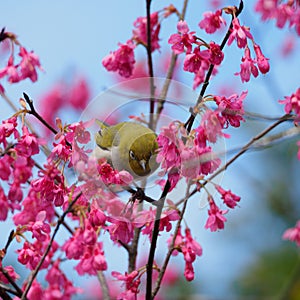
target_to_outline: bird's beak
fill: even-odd
[[[146,161],[144,160],[140,160],[139,163],[143,170],[146,171]]]

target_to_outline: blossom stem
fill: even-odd
[[[105,277],[102,271],[98,271],[97,274],[98,279],[100,283],[102,291],[102,296],[103,300],[110,300],[109,291],[108,285]]]
[[[34,280],[36,277],[51,248],[54,241],[55,237],[58,232],[60,225],[63,223],[66,216],[72,209],[73,206],[81,196],[83,192],[80,192],[70,203],[67,208],[61,216],[57,223],[50,241],[40,261],[34,271],[32,272],[25,290],[23,294],[22,295],[21,300],[25,300]]]
[[[28,113],[33,115],[34,116],[46,127],[52,132],[55,134],[59,133],[47,122],[43,119],[35,109],[33,102],[26,93],[23,93],[24,98],[28,105],[29,105],[30,109],[30,111],[28,111]]]
[[[1,299],[6,300],[12,300],[12,298],[6,293],[8,293],[18,296],[15,291],[4,285],[0,283],[0,295]]]
[[[214,64],[210,64],[209,68],[207,73],[203,84],[198,98],[197,100],[196,107],[203,101],[203,98],[206,90],[209,84],[212,73],[215,65]],[[233,29],[233,25],[232,21],[231,21],[230,25],[225,36],[224,37],[220,46],[220,49],[223,50],[227,42],[231,32],[232,27]],[[189,118],[185,124],[185,128],[186,128],[188,132],[190,132],[192,128],[195,118],[195,114],[192,113]],[[243,1],[244,0],[240,0],[239,8],[238,9],[235,14],[235,18],[236,17],[242,12],[244,6]],[[234,19],[234,16],[232,16],[232,20]]]

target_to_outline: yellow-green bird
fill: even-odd
[[[109,126],[102,122],[98,121],[97,122],[101,129],[96,133],[96,144],[100,147],[97,150],[97,158],[106,158],[109,163],[116,169],[120,171],[125,170],[129,172],[134,178],[142,177],[150,174],[158,168],[158,164],[156,161],[156,153],[158,146],[155,133],[149,128],[137,123],[129,122],[122,122],[112,126]]]

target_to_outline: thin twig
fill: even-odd
[[[19,297],[21,296],[23,292],[21,288],[16,284],[14,280],[9,274],[7,270],[6,271],[2,265],[1,266],[0,268],[2,273],[12,286],[14,287],[15,291]],[[27,299],[25,296],[24,300]]]
[[[13,290],[0,283],[0,299],[5,300],[12,300],[12,298],[6,293],[11,293],[17,296],[18,296]]]
[[[52,132],[55,134],[56,134],[59,132],[51,126],[35,109],[33,102],[26,93],[23,93],[24,98],[28,105],[29,105],[30,109],[30,111],[28,111],[28,113],[33,115],[34,116],[46,127]]]
[[[73,206],[81,196],[83,192],[80,192],[70,203],[68,207],[64,212],[58,221],[53,233],[52,237],[42,257],[39,263],[35,269],[32,273],[25,290],[23,294],[22,295],[21,300],[27,299],[26,298],[28,293],[33,282],[37,275],[51,248],[54,241],[54,239],[58,231],[60,226],[63,222],[67,214],[71,211]]]
[[[102,291],[102,299],[105,300],[110,300],[109,290],[107,282],[105,277],[102,271],[98,271],[97,274],[98,279],[100,283]]]

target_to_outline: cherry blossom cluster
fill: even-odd
[[[300,10],[299,1],[293,0],[282,1],[274,0],[259,0],[256,2],[255,9],[260,14],[263,21],[274,19],[276,20],[276,26],[279,28],[283,28],[287,23],[290,28],[294,28],[299,36],[300,34]]]
[[[133,72],[136,60],[135,61],[134,50],[138,45],[142,45],[148,48],[147,25],[147,17],[140,17],[135,20],[133,24],[134,28],[132,32],[133,34],[131,38],[124,44],[119,43],[119,48],[115,51],[112,52],[103,59],[102,62],[103,66],[108,70],[106,71],[118,72],[119,75],[126,78],[131,77]],[[159,38],[161,23],[160,18],[167,18],[172,14],[177,12],[176,8],[172,5],[164,8],[161,14],[158,12],[153,12],[150,16],[150,22],[151,52],[153,52],[160,49]]]
[[[192,263],[196,260],[196,256],[201,256],[202,254],[202,248],[199,243],[195,240],[193,238],[191,234],[190,228],[186,228],[185,231],[185,235],[184,237],[181,233],[181,229],[180,228],[176,236],[172,254],[172,255],[177,257],[178,253],[182,253],[185,261],[185,268],[184,275],[186,279],[186,280],[190,281],[194,280],[194,271]],[[172,234],[168,240],[169,246],[170,246],[173,239],[173,235]]]
[[[55,123],[55,116],[63,109],[71,109],[80,112],[85,108],[91,96],[91,90],[89,86],[86,78],[82,76],[75,76],[68,85],[65,81],[60,81],[53,86],[50,90],[43,94],[39,98],[39,103],[41,107],[40,113],[46,121],[52,125],[56,124]]]
[[[10,42],[10,52],[8,60],[7,65],[0,70],[0,79],[7,77],[6,78],[9,83],[16,83],[29,78],[32,82],[36,82],[38,78],[37,69],[43,70],[42,69],[38,56],[32,51],[28,52],[25,47],[21,45],[17,39],[16,35],[10,32],[6,32],[5,29],[2,29],[1,33],[0,42],[7,40]],[[17,59],[15,52],[17,46],[19,50],[18,55],[20,58],[20,60]],[[4,93],[4,87],[0,82],[0,93]]]
[[[190,31],[186,21],[179,21],[177,25],[178,33],[172,34],[168,41],[172,45],[172,49],[175,54],[180,54],[185,52],[186,54],[184,61],[184,65],[183,69],[188,72],[195,74],[193,88],[197,87],[204,82],[205,76],[210,64],[216,65],[220,65],[224,57],[224,55],[219,45],[214,42],[206,43],[196,36],[194,31]],[[221,24],[225,22],[221,15],[221,11],[217,11],[214,15],[206,15],[207,19],[203,20],[199,23],[200,28],[203,28],[210,33],[214,32],[221,27]],[[205,50],[201,50],[201,46],[205,48]],[[195,45],[194,50],[193,45]]]

